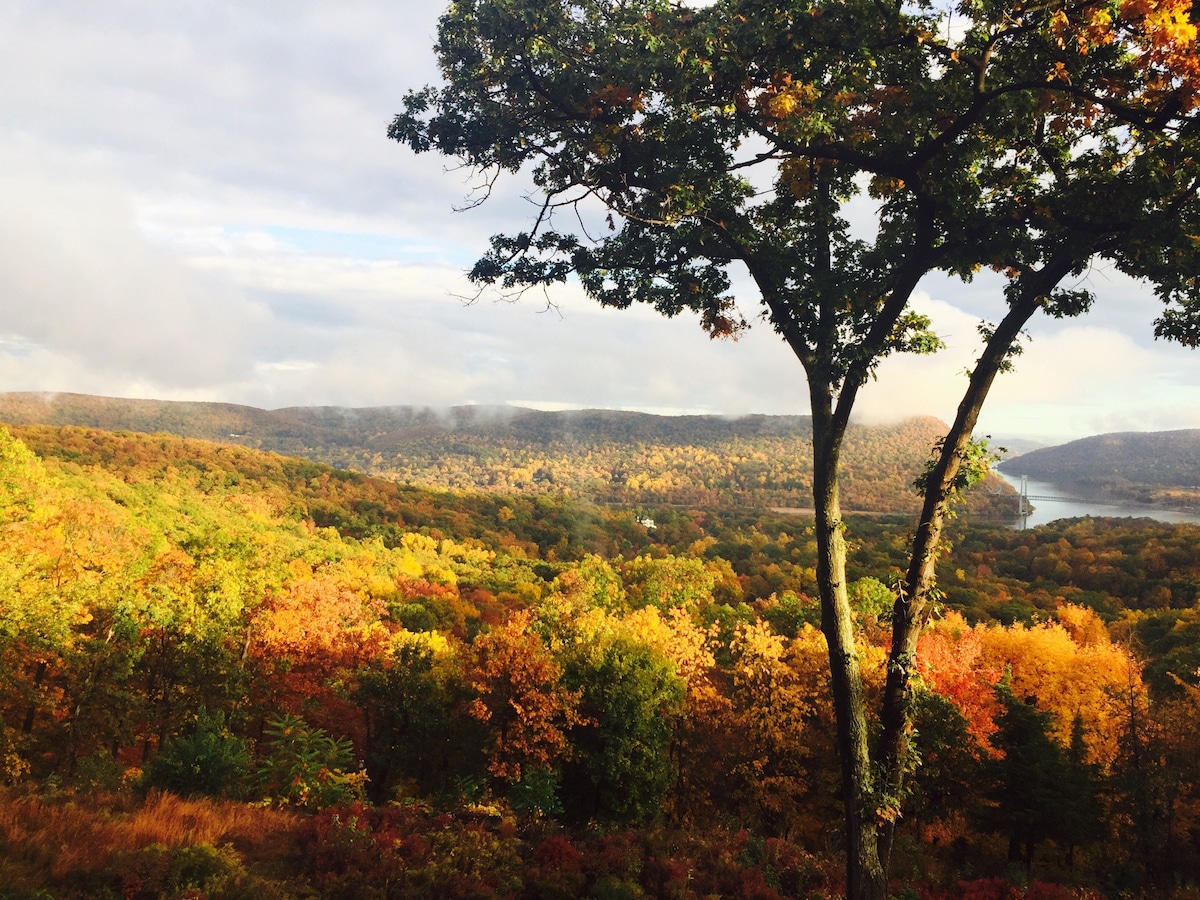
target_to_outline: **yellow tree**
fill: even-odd
[[[1086,312],[1091,295],[1059,285],[1101,259],[1155,284],[1168,306],[1157,333],[1190,345],[1200,343],[1200,266],[1194,9],[1180,0],[1090,0],[1042,3],[970,2],[952,7],[854,0],[721,0],[701,8],[657,0],[461,0],[450,5],[439,26],[437,54],[445,85],[409,93],[388,134],[418,152],[435,150],[483,173],[490,185],[498,173],[529,171],[542,200],[531,228],[498,237],[470,273],[474,282],[511,291],[563,282],[573,273],[599,303],[620,308],[643,302],[670,316],[690,309],[714,338],[736,335],[750,316],[732,290],[734,270],[748,274],[762,315],[803,367],[813,427],[813,500],[816,511],[817,575],[843,770],[848,889],[852,898],[884,896],[892,825],[876,813],[901,801],[917,639],[929,615],[939,543],[951,494],[980,473],[983,456],[970,439],[993,379],[1009,365],[1020,330],[1039,310],[1060,318]],[[860,390],[888,355],[936,349],[930,323],[909,306],[918,282],[933,270],[968,278],[984,265],[1005,274],[1007,312],[987,333],[958,412],[927,474],[924,506],[903,593],[894,609],[892,650],[877,742],[873,745],[847,587],[840,477],[844,438]],[[877,213],[872,228],[850,229],[850,204],[866,193]]]

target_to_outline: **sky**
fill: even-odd
[[[759,324],[737,342],[710,341],[693,317],[665,320],[649,309],[603,310],[574,285],[512,302],[485,297],[471,304],[464,273],[494,234],[529,222],[529,185],[512,176],[480,207],[462,211],[474,180],[442,157],[415,154],[385,137],[406,90],[438,80],[432,48],[441,0],[343,0],[336,4],[303,0],[6,0],[0,7],[0,390],[91,393],[111,396],[234,402],[260,407],[509,404],[551,409],[607,407],[661,413],[806,414],[806,394],[801,366],[766,324]],[[1200,355],[1152,339],[1157,302],[1146,287],[1098,269],[1084,278],[1099,298],[1091,315],[1069,323],[1035,322],[1015,372],[997,382],[979,430],[1054,443],[1100,432],[1200,427]],[[922,283],[914,304],[930,315],[947,348],[933,357],[889,359],[858,401],[859,419],[877,423],[915,414],[951,419],[978,347],[977,324],[1002,310],[998,283],[986,277],[968,285],[935,277]],[[754,314],[758,299],[746,289],[739,307]]]

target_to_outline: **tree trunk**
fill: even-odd
[[[912,694],[911,683],[919,637],[928,619],[942,537],[953,487],[967,454],[979,414],[996,375],[1000,372],[1021,329],[1040,305],[1036,301],[1016,304],[991,336],[972,374],[954,423],[943,442],[937,459],[927,478],[922,513],[913,540],[909,568],[893,609],[892,636],[881,716],[881,731],[878,753],[881,792],[898,804],[905,787],[904,775],[911,725]],[[885,869],[889,861],[896,816],[881,830],[879,855]]]
[[[29,735],[32,732],[35,720],[37,708],[35,700],[31,699],[25,714],[22,726],[22,732]],[[33,684],[34,688],[33,694],[35,695],[43,680],[47,670],[47,664],[43,659],[36,664]]]
[[[911,724],[912,697],[911,680],[919,637],[929,617],[942,535],[955,482],[968,452],[978,418],[996,376],[1004,370],[1023,327],[1042,305],[1055,285],[1070,269],[1072,257],[1065,253],[1037,273],[1033,273],[999,325],[990,336],[972,372],[954,422],[927,477],[922,513],[912,544],[909,568],[893,609],[892,636],[881,716],[881,733],[877,753],[880,794],[898,804],[904,790],[904,775]],[[878,855],[885,872],[888,866],[897,815],[880,829]]]
[[[840,511],[838,468],[843,430],[834,423],[831,413],[832,391],[810,386],[813,402],[814,496],[816,541],[818,546],[816,573],[822,613],[821,621],[828,648],[837,732],[837,744],[841,763],[847,859],[847,897],[851,900],[882,900],[886,895],[886,874],[878,856],[877,823],[864,694],[845,577],[846,550]]]

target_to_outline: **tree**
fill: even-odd
[[[372,799],[382,803],[397,786],[421,796],[446,795],[453,789],[455,781],[483,767],[484,728],[476,718],[461,714],[473,697],[462,672],[462,667],[450,644],[437,634],[404,636],[389,658],[372,661],[370,666],[359,672],[356,698],[367,722],[366,763]]]
[[[674,663],[655,649],[622,636],[599,634],[594,640],[569,649],[564,668],[564,680],[578,692],[581,720],[571,731],[573,755],[564,765],[562,801],[567,814],[580,821],[597,821],[609,824],[630,824],[651,821],[661,814],[664,798],[675,778],[670,752],[673,731],[684,707],[686,684],[676,673]]]
[[[467,672],[470,685],[479,695],[468,707],[470,715],[487,724],[492,733],[488,771],[498,779],[515,785],[534,772],[553,772],[570,749],[568,736],[571,729],[584,721],[578,710],[580,694],[562,685],[562,668],[547,650],[537,633],[530,630],[531,613],[524,611],[515,615],[504,625],[478,637],[474,643],[475,659]]]
[[[189,728],[165,745],[160,753],[150,760],[145,769],[145,783],[148,787],[171,791],[182,796],[203,795],[217,797],[236,789],[249,770],[250,758],[246,741],[228,732],[223,712],[211,713],[202,708]]]
[[[992,763],[995,780],[993,788],[995,806],[988,810],[992,828],[1004,834],[1009,840],[1008,854],[1010,863],[1022,863],[1027,871],[1032,870],[1035,847],[1055,833],[1057,820],[1063,809],[1066,764],[1062,747],[1048,736],[1051,715],[1015,696],[1005,683],[1001,683],[997,690],[1004,711],[997,723],[999,727],[996,743],[1004,756]]]
[[[1190,345],[1200,344],[1200,299],[1196,154],[1198,74],[1194,12],[1185,0],[1057,0],[1031,5],[985,1],[953,8],[863,0],[722,0],[701,10],[661,0],[459,0],[441,18],[437,53],[447,85],[409,93],[388,134],[418,152],[436,150],[488,175],[528,170],[543,202],[529,230],[497,237],[470,273],[476,283],[514,292],[564,281],[573,272],[590,296],[611,307],[646,302],[668,316],[693,310],[712,337],[734,336],[748,324],[732,293],[730,272],[740,265],[757,286],[765,318],[803,365],[812,415],[818,582],[842,759],[850,897],[882,896],[893,827],[900,810],[917,638],[927,619],[947,502],[987,464],[971,433],[995,376],[1010,366],[1022,328],[1039,309],[1057,317],[1082,314],[1092,302],[1086,291],[1058,287],[1100,258],[1155,284],[1167,305],[1157,333]],[[967,278],[984,265],[1005,275],[1008,312],[999,323],[981,327],[985,343],[954,421],[923,480],[925,501],[906,579],[893,610],[893,636],[878,744],[872,749],[845,575],[846,551],[840,511],[839,460],[858,391],[887,355],[937,349],[929,322],[910,308],[910,296],[924,275],[939,270]],[[873,229],[851,224],[851,203],[865,194],[876,212]]]

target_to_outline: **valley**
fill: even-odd
[[[84,427],[26,424],[0,431],[0,883],[14,896],[365,896],[385,881],[401,896],[676,896],[688,886],[722,897],[826,897],[839,891],[836,766],[811,521],[762,507],[668,503],[611,504],[545,488],[478,491],[408,484],[223,442]],[[1135,884],[1200,876],[1193,822],[1200,821],[1200,766],[1192,740],[1200,722],[1200,526],[1106,519],[1070,520],[1018,532],[964,513],[954,523],[938,572],[942,608],[919,644],[921,683],[914,741],[919,757],[896,852],[901,876],[918,897],[980,896],[1013,871],[1006,850],[1012,834],[1036,849],[1026,878],[1086,898],[1116,877]],[[848,517],[850,590],[869,691],[882,684],[892,586],[905,568],[910,516]],[[1046,825],[1028,831],[1028,804]],[[73,846],[51,861],[44,847]]]

